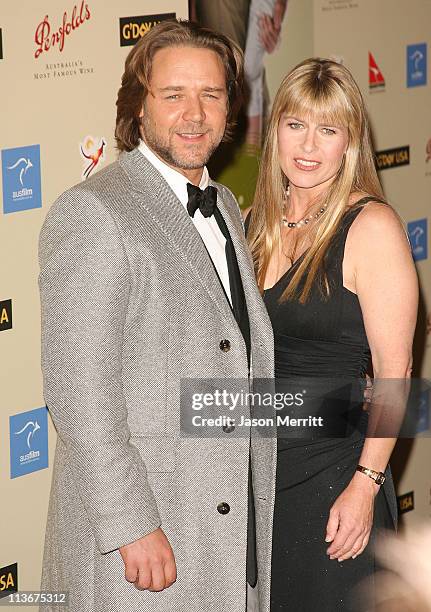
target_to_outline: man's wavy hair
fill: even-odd
[[[153,27],[137,42],[127,57],[121,86],[118,92],[117,104],[117,113],[115,135],[117,147],[120,151],[130,151],[138,146],[141,135],[139,115],[144,101],[150,90],[151,70],[154,56],[157,51],[170,47],[192,47],[209,49],[217,53],[221,60],[225,69],[226,85],[228,96],[228,109],[226,126],[223,141],[229,140],[232,135],[238,113],[242,103],[244,78],[243,71],[243,54],[238,45],[224,35],[189,21],[166,20]]]

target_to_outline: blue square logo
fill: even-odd
[[[3,212],[6,214],[34,208],[38,208],[42,207],[41,194],[40,146],[41,145],[30,145],[28,146],[2,150],[1,154],[2,160],[3,194]]]
[[[427,44],[425,43],[407,45],[407,87],[412,87],[427,85]]]
[[[10,430],[10,460],[11,478],[15,478],[32,472],[47,468],[48,466],[48,438],[47,407],[40,408],[10,416],[9,420]]]
[[[407,228],[414,260],[417,261],[427,259],[428,253],[428,239],[427,218],[426,218],[409,222]]]

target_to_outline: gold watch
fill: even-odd
[[[360,465],[358,465],[356,469],[356,470],[361,472],[365,474],[376,482],[376,484],[381,485],[385,482],[386,478],[383,472],[378,472]]]

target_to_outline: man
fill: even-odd
[[[42,312],[42,361],[45,397],[58,433],[43,566],[42,590],[70,591],[69,612],[244,612],[246,605],[246,571],[249,585],[256,585],[253,538],[256,534],[258,589],[250,589],[261,612],[269,611],[271,525],[274,497],[276,439],[232,436],[232,427],[222,427],[216,437],[180,436],[180,381],[190,379],[248,379],[251,364],[255,378],[273,376],[273,333],[254,280],[253,266],[245,243],[240,212],[231,192],[209,180],[205,164],[231,126],[238,106],[242,72],[241,52],[225,37],[187,22],[163,22],[144,36],[129,54],[118,97],[116,136],[121,155],[118,161],[61,196],[49,211],[40,234],[40,285]],[[254,494],[249,496],[249,456]],[[247,529],[248,515],[256,521],[256,529]]]

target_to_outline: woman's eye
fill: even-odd
[[[332,135],[336,133],[334,129],[328,128],[323,128],[322,130],[325,134],[330,135]]]
[[[289,122],[288,125],[290,128],[295,130],[300,128],[303,125],[297,122]]]

